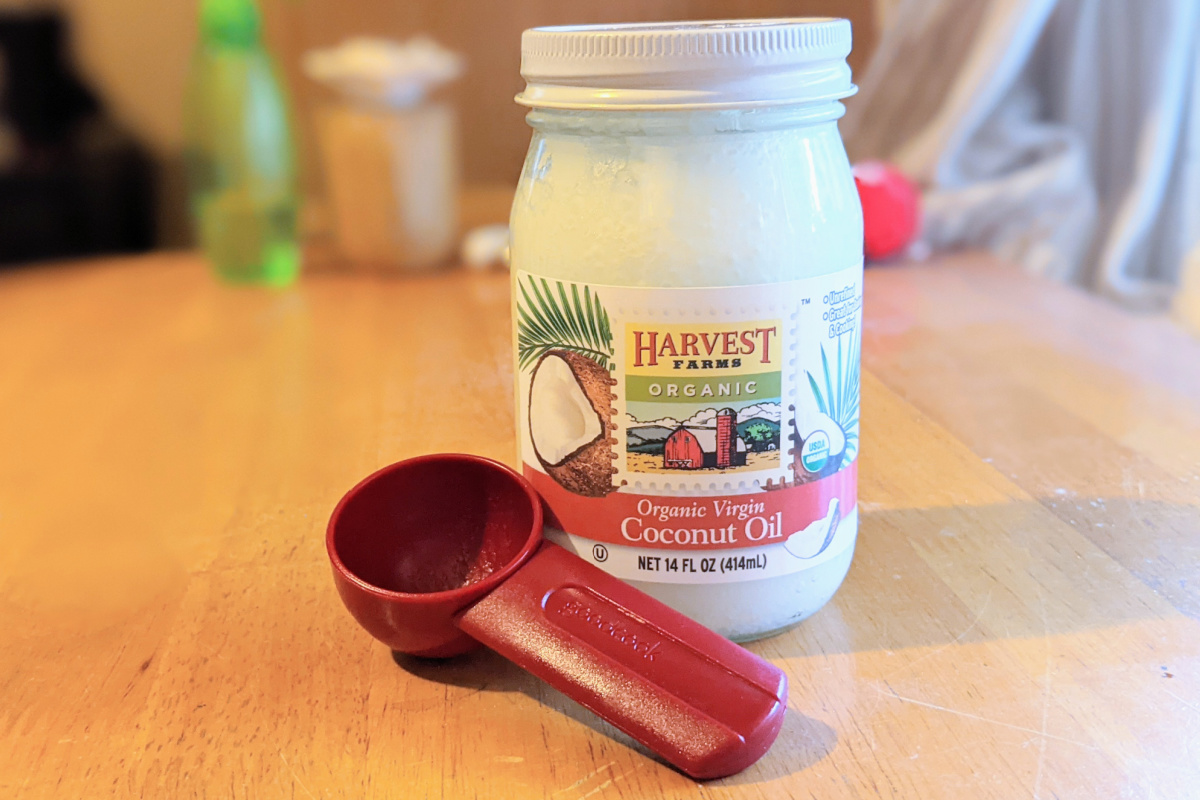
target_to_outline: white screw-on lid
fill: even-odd
[[[523,32],[521,73],[528,84],[515,100],[524,106],[551,108],[628,110],[755,107],[835,100],[856,92],[845,59],[852,46],[849,20],[829,18],[794,18],[542,27]]]

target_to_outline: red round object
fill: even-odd
[[[863,211],[864,225],[864,253],[869,260],[885,259],[903,252],[917,235],[920,216],[920,193],[916,185],[894,166],[880,161],[868,161],[854,165],[853,172]]]
[[[337,590],[350,613],[372,635],[397,652],[429,658],[454,656],[480,646],[478,641],[464,634],[454,622],[457,614],[492,591],[530,559],[542,543],[543,517],[540,497],[526,481],[507,467],[478,456],[437,454],[409,459],[380,469],[352,488],[337,505],[328,524],[326,542]]]
[[[527,480],[504,465],[478,456],[442,454],[415,458],[381,469],[358,484],[339,502],[329,522],[326,541],[338,593],[352,615],[368,632],[398,652],[441,658],[484,644],[584,705],[691,776],[705,780],[739,772],[762,756],[779,734],[786,708],[787,680],[782,670],[543,538],[542,500]]]

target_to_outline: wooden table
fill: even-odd
[[[751,646],[791,674],[790,713],[773,751],[744,774],[700,786],[652,759],[589,713],[489,653],[401,667],[353,623],[334,593],[322,539],[327,516],[342,492],[377,466],[422,452],[461,449],[513,461],[507,276],[454,273],[409,280],[319,274],[282,293],[218,286],[194,256],[157,256],[0,274],[0,797],[451,798],[1148,798],[1200,798],[1200,344],[1161,320],[1132,317],[1094,298],[1020,275],[977,255],[870,271],[867,280],[860,541],[849,579],[831,604],[793,632]]]

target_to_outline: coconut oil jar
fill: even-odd
[[[558,543],[726,636],[744,641],[776,633],[811,615],[831,598],[848,572],[858,528],[857,476],[863,237],[860,204],[837,126],[843,99],[854,91],[849,72],[850,25],[835,18],[540,28],[524,32],[522,43],[523,104],[534,132],[513,206],[511,252],[518,439],[523,471],[544,497]]]

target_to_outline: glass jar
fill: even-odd
[[[523,470],[543,495],[551,514],[551,539],[726,636],[743,641],[777,633],[815,612],[831,598],[849,569],[857,530],[856,485],[862,270],[862,220],[858,197],[836,123],[853,88],[844,60],[851,43],[846,20],[757,20],[533,29],[523,37],[524,104],[534,133],[511,214],[518,437]]]

